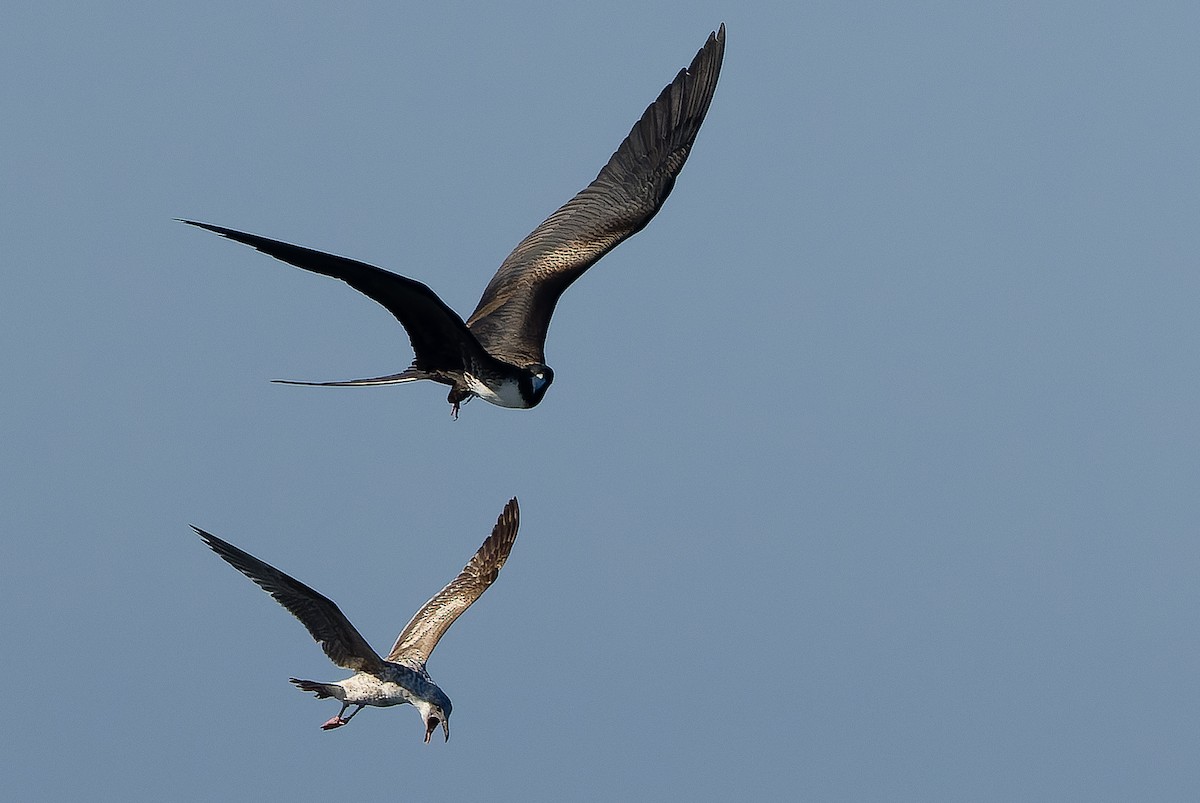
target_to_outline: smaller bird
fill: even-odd
[[[425,726],[424,742],[428,743],[439,724],[448,742],[451,701],[426,672],[426,660],[448,628],[495,581],[514,544],[519,525],[519,504],[515,497],[506,504],[491,533],[459,575],[423,605],[400,634],[386,659],[380,657],[330,599],[281,571],[194,525],[193,529],[214,552],[263,589],[301,622],[335,665],[355,671],[351,677],[333,683],[289,678],[300,690],[314,692],[317,699],[334,698],[342,703],[339,713],[320,726],[326,731],[345,725],[367,705],[385,707],[410,703],[418,709]],[[349,716],[343,716],[349,707],[356,706]]]

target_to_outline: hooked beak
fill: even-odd
[[[432,735],[440,722],[444,732],[445,740],[448,743],[449,733],[448,720],[440,720],[435,716],[430,716],[426,722],[426,731],[424,739],[424,743],[429,743]]]

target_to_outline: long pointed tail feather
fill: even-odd
[[[272,380],[273,383],[290,385],[332,387],[379,386],[384,385],[405,383],[430,378],[423,372],[410,368],[400,373],[377,377],[351,380],[315,382],[309,381],[281,380]]]

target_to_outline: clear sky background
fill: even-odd
[[[5,790],[21,797],[471,799],[1195,799],[1199,797],[1200,429],[1200,7],[1190,4],[636,2],[573,5],[421,3],[14,4],[0,26],[0,236],[1,240],[0,599],[7,714],[0,745]],[[723,76],[692,156],[660,216],[571,287],[558,308],[546,350],[557,380],[538,409],[514,412],[474,401],[454,423],[440,385],[340,390],[270,385],[271,378],[344,379],[402,370],[412,357],[402,330],[384,309],[342,285],[171,220],[191,217],[362,259],[422,280],[464,315],[517,240],[592,178],[643,110],[723,20],[729,28]],[[206,549],[186,526],[195,522],[329,594],[379,650],[477,548],[510,495],[521,498],[522,531],[500,581],[447,633],[428,668],[455,703],[450,744],[426,744],[414,709],[368,710],[339,732],[318,730],[337,707],[295,691],[286,677],[342,678],[290,615]]]

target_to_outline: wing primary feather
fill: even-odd
[[[383,661],[331,600],[308,586],[263,561],[208,532],[192,525],[197,535],[219,556],[269,594],[300,621],[336,665],[352,670],[370,670],[379,667]]]
[[[513,497],[505,506],[491,533],[457,577],[423,605],[400,634],[386,660],[422,668],[442,636],[458,617],[479,598],[496,579],[510,553],[519,529],[519,509],[517,499]]]
[[[413,366],[419,369],[462,370],[466,363],[465,356],[472,355],[478,360],[488,360],[488,355],[460,317],[425,284],[363,262],[228,228],[186,219],[177,219],[181,222],[206,230],[251,247],[296,267],[341,280],[387,309],[404,327],[415,356]]]

